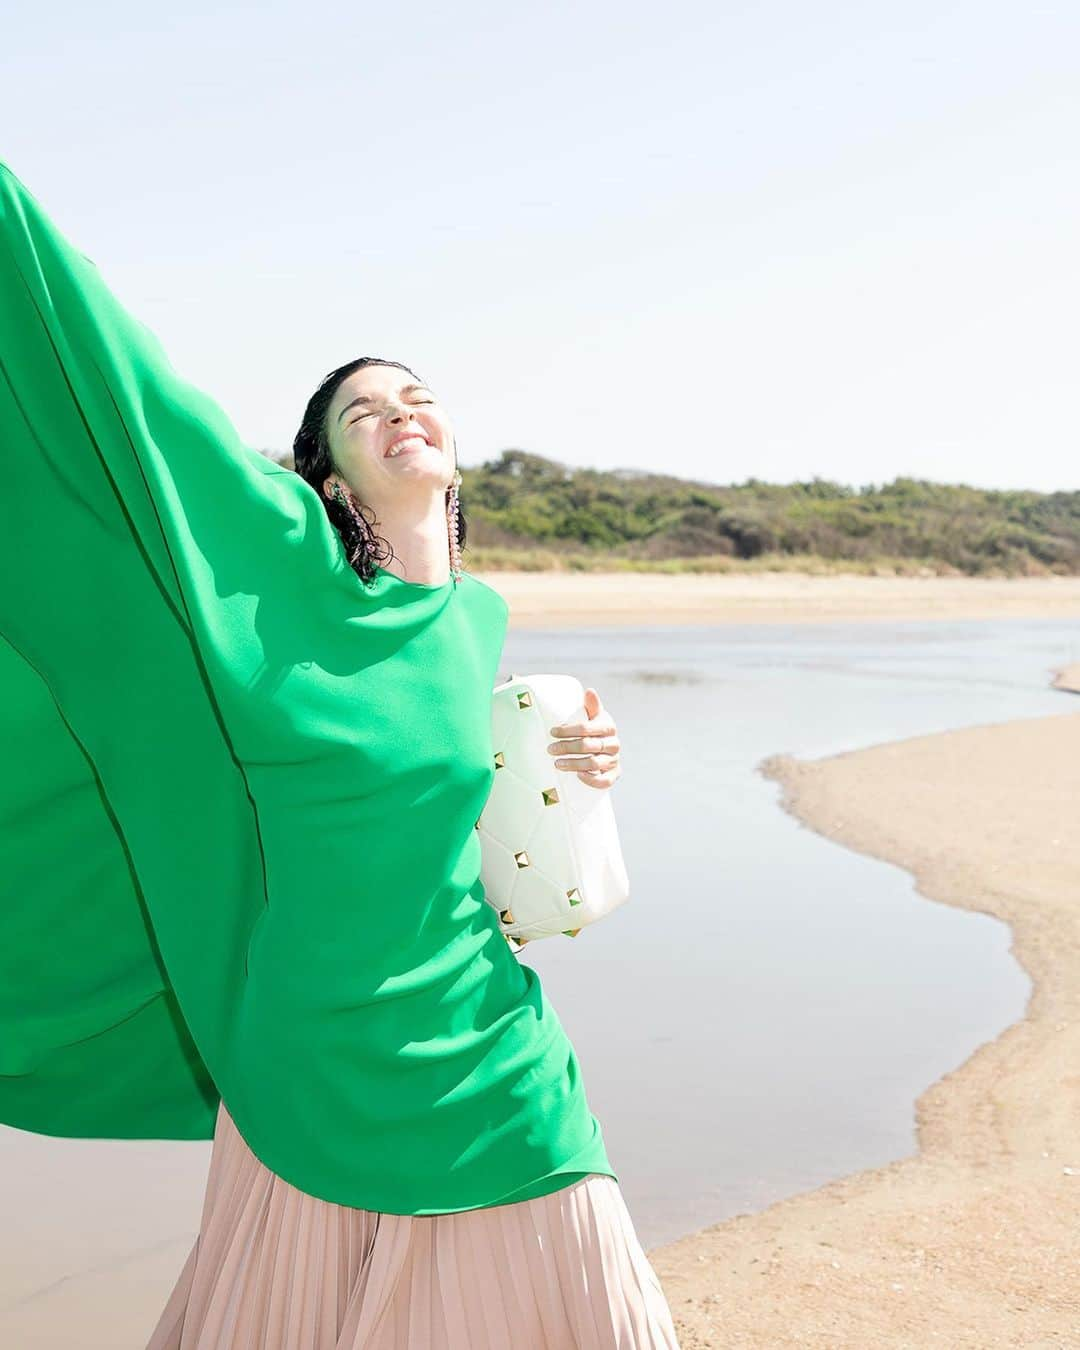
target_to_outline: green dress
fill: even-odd
[[[449,1213],[547,1195],[592,1172],[615,1176],[586,1098],[574,1051],[532,968],[517,961],[483,895],[477,820],[493,782],[489,703],[506,629],[506,601],[471,575],[430,587],[382,571],[367,585],[355,573],[313,487],[243,444],[217,404],[176,376],[155,337],[119,305],[93,263],[64,238],[19,180],[0,164],[0,758],[0,1122],[52,1136],[211,1139],[221,1099],[255,1155],[293,1186],[330,1202],[399,1214]]]

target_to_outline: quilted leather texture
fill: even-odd
[[[547,750],[552,726],[585,718],[584,688],[575,677],[559,674],[512,676],[494,689],[492,703],[492,742],[496,768],[490,795],[477,823],[482,847],[481,875],[487,901],[501,913],[503,933],[521,940],[565,934],[571,936],[622,904],[629,897],[629,884],[609,793],[585,785],[572,772],[555,768],[554,758]]]

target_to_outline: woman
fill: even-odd
[[[119,306],[92,264],[65,241],[24,187],[0,166],[0,425],[6,457],[0,557],[19,581],[0,596],[1,733],[22,766],[0,796],[6,889],[0,920],[0,1121],[47,1134],[215,1139],[200,1234],[150,1341],[150,1350],[360,1350],[675,1346],[661,1288],[634,1234],[569,1042],[532,969],[516,960],[482,891],[475,823],[491,786],[490,699],[508,613],[502,597],[458,567],[463,537],[450,423],[424,384],[395,362],[357,361],[330,375],[311,400],[295,445],[295,474],[246,449],[216,404],[177,378],[153,337]],[[552,729],[561,766],[605,787],[617,773],[618,734],[591,690],[586,724]]]

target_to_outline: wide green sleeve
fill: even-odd
[[[572,1047],[536,973],[511,953],[483,886],[477,822],[495,777],[490,700],[508,617],[505,600],[470,574],[430,587],[382,572],[365,584],[354,571],[313,487],[242,444],[220,407],[176,375],[154,337],[117,302],[93,263],[67,241],[17,179],[0,165],[0,1117],[12,1127],[68,1136],[211,1138],[222,1101],[254,1154],[293,1186],[334,1203],[402,1214],[436,1214],[536,1198],[594,1171],[614,1174]]]
[[[0,164],[0,764],[0,1121],[37,1132],[84,1136],[210,1138],[217,1104],[217,1059],[226,1055],[248,935],[266,900],[258,817],[221,705],[222,686],[256,688],[267,649],[287,640],[280,606],[308,581],[355,583],[315,494],[300,479],[242,444],[217,404],[178,378],[153,335],[119,305],[92,262],[65,240],[18,178]]]

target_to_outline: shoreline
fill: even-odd
[[[921,898],[998,917],[1010,926],[1011,951],[1034,985],[1023,1017],[924,1090],[914,1103],[916,1151],[881,1167],[863,1170],[651,1248],[648,1253],[670,1303],[684,1350],[1080,1350],[1080,1238],[1071,1217],[1080,1211],[1080,842],[1073,820],[1080,793],[1080,702],[1065,697],[1061,714],[886,743],[815,761],[773,755],[757,768],[780,787],[782,807],[804,825],[840,845],[905,869]],[[56,1327],[81,1326],[86,1349],[132,1343],[153,1324],[194,1237],[205,1180],[203,1156],[191,1148],[164,1167],[150,1144],[81,1153],[82,1141],[32,1136],[18,1165],[24,1206],[33,1219],[18,1256],[68,1271],[0,1308],[0,1341],[45,1350]],[[732,596],[712,597],[682,621],[661,613],[619,574],[623,609],[606,623],[821,622],[821,612],[792,611],[807,583],[837,622],[978,618],[972,607],[994,598],[989,588],[943,594],[938,578],[904,581],[918,591],[886,601],[879,578],[777,576],[705,578],[738,584]],[[589,611],[605,597],[580,574],[558,575],[569,589],[540,599],[538,628],[600,622]],[[1008,605],[994,599],[992,617],[1063,617],[1074,602],[1072,588],[1045,587],[1004,581]],[[1080,661],[1051,672],[1054,688],[1080,694]],[[119,1205],[123,1221],[102,1229],[99,1215]],[[133,1250],[131,1226],[144,1221],[148,1240]],[[677,597],[685,578],[658,577]],[[922,608],[906,613],[901,606],[922,595]],[[153,1205],[123,1205],[145,1193]],[[159,1230],[161,1214],[171,1216],[167,1237]],[[579,609],[565,608],[571,586]],[[546,574],[527,574],[540,590]]]
[[[843,846],[905,869],[926,900],[995,916],[1011,929],[1011,951],[1033,983],[1024,1016],[926,1089],[915,1103],[917,1151],[882,1167],[855,1173],[757,1212],[735,1217],[648,1252],[675,1314],[683,1350],[741,1347],[751,1350],[925,1350],[987,1350],[1021,1346],[1059,1350],[1080,1347],[1080,1228],[1075,1222],[1080,1194],[1080,835],[1073,823],[1080,794],[1080,714],[1066,706],[1061,715],[952,731],[874,746],[815,761],[773,756],[758,767],[781,787],[782,805],[805,826]],[[1080,666],[1071,666],[1054,680],[1058,688],[1080,687]]]
[[[473,575],[503,595],[510,607],[510,626],[519,630],[577,626],[654,625],[921,621],[1035,617],[1080,619],[1080,577],[997,578],[947,577],[878,577],[849,574],[813,575],[805,573],[693,574],[602,572],[478,572]]]

